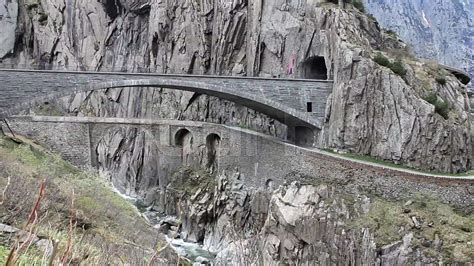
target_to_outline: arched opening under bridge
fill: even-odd
[[[206,144],[207,156],[206,167],[212,172],[213,172],[218,169],[218,168],[219,146],[221,141],[221,137],[218,134],[212,133],[206,137]]]

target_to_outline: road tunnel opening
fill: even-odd
[[[314,56],[309,58],[303,63],[302,68],[302,75],[304,79],[314,79],[327,80],[328,77],[326,64],[325,62],[325,58],[322,56]]]
[[[313,129],[306,127],[302,126],[299,126],[295,127],[295,144],[301,146],[313,146],[315,138],[315,133]]]
[[[221,140],[220,136],[218,134],[212,133],[213,134],[209,134],[206,138],[206,142],[207,158],[206,166],[211,172],[212,173],[216,170],[218,169],[218,163],[219,147]]]

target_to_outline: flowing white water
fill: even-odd
[[[176,253],[192,262],[199,262],[201,263],[206,262],[206,264],[211,265],[215,255],[208,250],[204,249],[202,245],[196,243],[186,242],[181,239],[173,239],[165,235],[165,239],[176,252]],[[159,213],[154,211],[149,207],[144,207],[139,199],[122,193],[116,188],[112,184],[113,191],[126,200],[132,203],[142,215],[153,227],[158,228],[162,221],[166,220],[170,216],[164,216]]]

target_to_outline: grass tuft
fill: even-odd
[[[378,64],[382,66],[390,68],[394,73],[402,77],[406,76],[407,71],[405,68],[401,59],[397,59],[396,61],[392,63],[389,59],[380,52],[372,59]]]
[[[389,59],[386,57],[380,52],[375,56],[374,60],[376,63],[382,66],[389,67],[391,63]]]
[[[397,202],[375,197],[368,213],[359,217],[350,223],[349,226],[356,230],[367,228],[371,229],[375,236],[375,240],[378,246],[386,245],[401,240],[403,236],[409,232],[414,232],[413,246],[422,248],[425,255],[431,257],[436,257],[441,253],[447,262],[466,262],[473,261],[474,257],[474,251],[471,247],[471,244],[474,239],[474,214],[467,215],[461,214],[455,211],[449,206],[440,202],[435,198],[425,195],[415,195],[410,201],[414,202],[406,207],[403,202]],[[427,245],[422,243],[433,243],[437,238],[443,241],[443,245],[440,251],[433,245]],[[415,229],[411,216],[415,216],[421,223],[421,228]]]
[[[0,191],[5,191],[5,202],[0,207],[0,223],[5,223],[21,229],[27,218],[33,202],[39,181],[46,179],[45,195],[39,213],[38,235],[48,239],[58,239],[59,243],[60,255],[66,246],[66,239],[70,217],[69,201],[74,190],[76,216],[75,239],[73,243],[82,243],[72,247],[74,260],[86,265],[123,264],[135,265],[144,263],[135,259],[143,258],[143,254],[152,253],[157,240],[157,234],[153,229],[141,216],[135,206],[113,191],[107,181],[98,175],[83,171],[63,160],[57,155],[49,153],[40,147],[4,137],[0,141],[0,161],[2,165],[0,169]],[[33,265],[20,263],[23,259],[40,265],[44,264],[43,256],[31,249],[29,249],[18,258],[19,265]],[[5,259],[9,249],[6,244],[0,241],[0,262]],[[108,256],[106,252],[113,252],[124,255],[119,261]],[[20,210],[12,217],[10,209]],[[140,245],[144,249],[137,249]],[[36,255],[40,260],[36,261]]]
[[[446,85],[447,82],[446,77],[442,76],[439,76],[435,78],[436,82],[441,85],[443,86]]]
[[[442,116],[444,119],[448,119],[450,110],[449,105],[446,101],[437,96],[437,94],[433,92],[433,93],[428,94],[424,99],[426,101],[431,104],[435,106],[435,112]]]

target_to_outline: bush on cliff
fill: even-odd
[[[389,67],[390,65],[390,60],[381,53],[380,52],[375,56],[374,60],[376,63],[382,66]]]
[[[379,52],[374,58],[373,60],[378,64],[382,66],[390,68],[393,72],[402,77],[406,76],[407,71],[405,68],[401,59],[397,59],[396,61],[392,63],[388,58],[381,53]]]
[[[435,112],[442,116],[444,119],[448,119],[449,117],[449,104],[444,100],[439,98],[435,92],[429,94],[423,99],[426,101],[431,104],[435,106]]]
[[[446,85],[447,81],[445,76],[437,76],[439,77],[435,77],[437,78],[435,79],[437,83],[443,86]]]
[[[406,75],[407,71],[404,66],[401,60],[399,59],[398,59],[390,65],[390,68],[393,72],[402,77]]]

